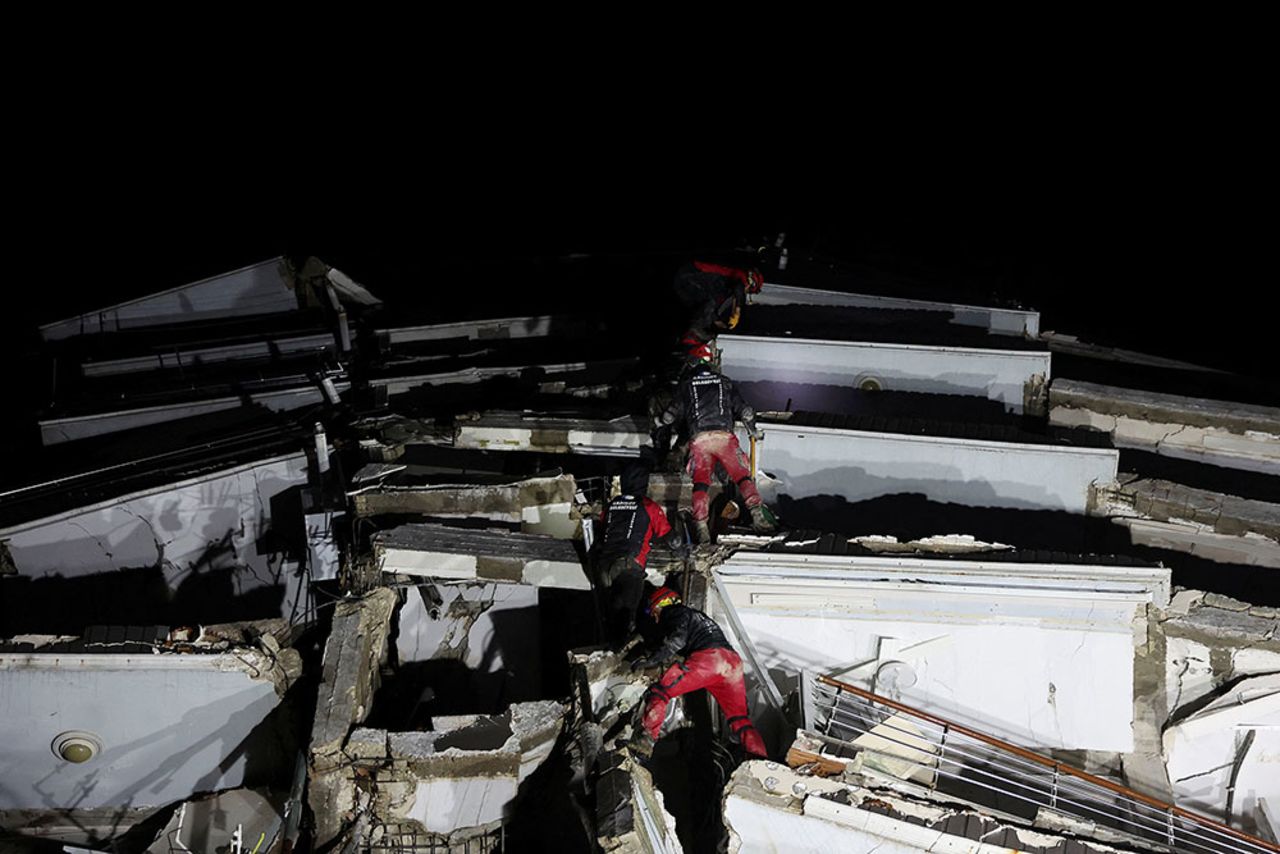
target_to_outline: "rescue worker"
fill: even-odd
[[[622,493],[610,501],[603,514],[604,533],[597,557],[597,573],[607,621],[607,630],[610,641],[621,647],[635,631],[635,621],[643,596],[647,560],[654,537],[665,538],[675,547],[682,547],[684,543],[673,544],[675,533],[662,507],[648,498],[648,470],[643,464],[633,463],[624,470],[620,478]]]
[[[759,271],[699,261],[681,266],[677,273],[672,287],[683,302],[694,307],[694,314],[681,343],[687,352],[711,340],[721,331],[735,328],[748,295],[758,293],[763,285],[763,278]]]
[[[703,688],[710,692],[726,717],[730,730],[749,755],[767,759],[767,751],[760,735],[749,718],[741,658],[729,644],[719,626],[703,612],[681,604],[678,594],[670,587],[663,587],[651,594],[647,613],[657,622],[661,645],[651,654],[632,663],[633,670],[665,664],[678,656],[684,658],[667,667],[658,682],[650,686],[645,696],[641,729],[633,737],[632,746],[647,755],[660,734],[669,702],[676,697]]]
[[[720,374],[703,358],[684,374],[670,403],[655,419],[655,428],[678,423],[684,425],[684,434],[688,436],[688,466],[693,482],[692,512],[700,544],[710,544],[708,489],[717,463],[735,484],[751,516],[754,528],[763,533],[774,528],[764,508],[746,458],[733,431],[735,420],[741,420],[754,440],[761,441],[764,433],[756,426],[754,409],[744,401],[733,382]]]

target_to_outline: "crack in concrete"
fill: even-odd
[[[101,549],[108,560],[111,563],[112,569],[116,569],[113,555],[102,542],[99,537],[91,532],[78,522],[72,520],[68,523],[74,527],[79,529]]]
[[[1213,774],[1225,768],[1233,767],[1235,759],[1232,760],[1204,771],[1173,780],[1174,783],[1181,783],[1185,781]]]

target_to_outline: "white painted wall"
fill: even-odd
[[[280,555],[258,554],[257,541],[271,526],[271,498],[289,488],[307,482],[307,455],[298,453],[247,464],[0,530],[20,575],[34,577],[53,575],[72,577],[131,567],[161,566],[170,588],[175,590],[195,571],[236,567],[237,594],[263,585],[290,582],[283,606],[286,615],[292,611],[292,599],[299,594],[293,577],[297,566]]]
[[[64,655],[0,656],[0,808],[45,810],[156,806],[183,800],[194,794],[241,785],[250,752],[245,739],[280,701],[270,681],[253,679],[229,656],[166,656],[86,655],[79,659]],[[86,730],[101,738],[103,753],[84,764],[72,764],[53,755],[53,738],[68,730]]]
[[[793,577],[780,573],[775,577],[720,574],[719,579],[757,653],[785,690],[795,690],[802,669],[818,673],[847,672],[837,677],[1024,746],[1083,750],[1132,751],[1134,620],[1144,612],[1147,597],[1127,592],[1101,593],[1080,584],[1078,591],[1025,588],[1008,579],[1003,585],[918,583],[893,579],[880,582]],[[874,681],[879,664],[903,660],[915,675],[915,685],[896,688]],[[903,648],[929,641],[918,653]]]
[[[268,314],[293,310],[298,307],[297,297],[281,275],[281,258],[275,258],[227,273],[45,325],[39,329],[45,341],[64,339],[77,335],[215,318]]]
[[[1253,732],[1253,741],[1240,761],[1231,813],[1234,822],[1244,817],[1251,822],[1259,798],[1272,802],[1280,798],[1280,673],[1250,678],[1238,684],[1228,694],[1163,733],[1163,745],[1169,777],[1177,805],[1223,819],[1233,764],[1244,747],[1247,734]]]
[[[920,493],[932,500],[969,506],[1061,510],[1084,514],[1091,484],[1114,482],[1119,456],[1115,450],[995,442],[771,424],[764,425],[765,439],[757,448],[758,468],[779,480],[776,493],[797,499],[822,495],[842,496],[852,503],[900,493]]]
[[[973,349],[953,347],[742,336],[720,336],[717,340],[723,371],[738,383],[769,382],[846,387],[857,387],[864,378],[876,377],[884,390],[982,397],[1002,403],[1008,412],[1022,414],[1026,388],[1035,377],[1047,382],[1050,374],[1049,352]]]
[[[759,294],[752,296],[752,302],[764,305],[793,305],[840,306],[906,310],[941,311],[952,313],[952,324],[984,328],[994,332],[1036,338],[1039,334],[1039,313],[1035,311],[974,306],[864,294],[859,294],[767,283]]]

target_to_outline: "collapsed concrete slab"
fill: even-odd
[[[1143,517],[1163,522],[1189,522],[1204,526],[1217,533],[1230,536],[1257,534],[1280,544],[1280,505],[1194,488],[1160,479],[1134,479],[1117,485],[1113,491],[1107,491],[1104,497],[1112,503],[1113,508],[1129,508]]]
[[[572,476],[563,474],[514,480],[506,478],[494,483],[473,482],[463,483],[453,482],[415,483],[412,471],[406,466],[392,467],[382,464],[377,471],[368,471],[366,477],[378,481],[349,492],[357,514],[364,517],[385,514],[422,516],[436,518],[474,518],[519,525],[522,532],[544,534],[564,539],[581,537],[581,521],[574,509],[576,482]],[[370,466],[355,476],[359,483]],[[482,481],[482,477],[473,475],[467,480]]]
[[[645,419],[629,415],[606,421],[597,419],[524,416],[517,414],[487,414],[472,420],[458,422],[454,443],[456,447],[485,450],[533,450],[554,453],[573,453],[603,456],[637,456],[641,446],[649,443],[649,426]]]
[[[323,660],[323,671],[310,744],[311,765],[318,770],[324,770],[341,762],[340,750],[352,725],[363,721],[370,710],[374,693],[379,685],[380,665],[386,661],[391,617],[396,601],[395,591],[383,588],[336,606]]]
[[[1084,427],[1109,433],[1118,446],[1144,449],[1172,457],[1273,474],[1280,474],[1280,408],[1215,401],[1059,379],[1050,388],[1050,422],[1061,426]]]
[[[580,590],[591,589],[578,552],[571,542],[540,535],[424,524],[409,524],[376,534],[373,539],[374,557],[382,573],[442,579],[473,579]]]

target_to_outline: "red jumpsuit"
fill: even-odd
[[[731,730],[739,739],[747,753],[765,759],[767,752],[761,736],[749,719],[742,663],[737,653],[731,648],[714,622],[702,612],[674,603],[663,609],[658,625],[668,635],[663,648],[653,658],[660,660],[672,653],[685,653],[685,660],[672,665],[664,672],[659,682],[649,688],[642,723],[650,736],[657,741],[671,699],[702,688],[707,689],[719,705]]]
[[[688,447],[688,469],[693,482],[692,509],[693,517],[697,522],[709,519],[709,504],[708,491],[717,461],[729,477],[736,484],[747,508],[760,505],[762,501],[750,471],[750,463],[741,449],[736,436],[730,431],[710,431],[695,435],[690,441]]]

